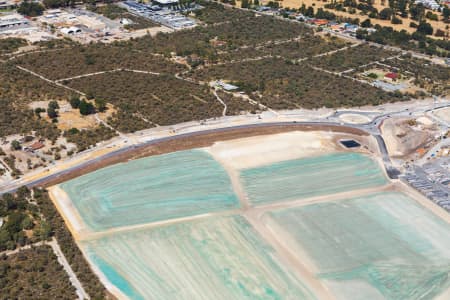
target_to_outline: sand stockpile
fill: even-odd
[[[336,145],[333,141],[333,134],[322,132],[307,132],[296,131],[271,135],[258,136],[227,141],[216,142],[211,146],[205,149],[217,160],[230,167],[238,170],[251,168],[266,165],[280,161],[320,155],[337,151]]]
[[[419,128],[414,125],[408,124],[408,119],[387,119],[381,128],[383,139],[384,137],[389,154],[392,156],[400,157],[409,155],[432,140],[433,136],[430,132]]]

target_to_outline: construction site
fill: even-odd
[[[146,157],[110,166],[59,184],[50,188],[51,197],[93,269],[110,292],[120,299],[156,298],[160,299],[187,298],[214,298],[218,299],[268,297],[292,298],[301,294],[303,299],[355,299],[423,299],[444,299],[450,295],[450,283],[447,276],[450,258],[446,250],[450,245],[450,239],[443,238],[450,227],[450,218],[447,213],[401,181],[389,179],[382,164],[376,140],[368,134],[318,131],[291,131],[282,133],[218,141],[204,147]],[[352,148],[344,146],[340,141],[354,141]],[[362,243],[352,240],[361,237],[367,242]]]

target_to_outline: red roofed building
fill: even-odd
[[[315,19],[313,22],[314,24],[318,26],[326,25],[330,22],[328,20],[324,19]]]
[[[390,73],[387,73],[383,76],[387,79],[395,80],[398,79],[398,73],[392,72],[388,72]]]
[[[29,146],[30,149],[34,151],[42,148],[45,146],[42,142],[38,141]]]

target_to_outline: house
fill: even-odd
[[[328,20],[324,19],[316,19],[312,21],[314,25],[315,24],[317,26],[324,26],[328,24],[329,22]]]
[[[29,146],[29,148],[33,151],[39,150],[40,149],[44,147],[45,146],[42,142],[38,141]]]
[[[131,19],[126,18],[122,18],[120,21],[121,24],[124,25],[130,25],[134,23],[130,20]]]
[[[393,81],[397,80],[399,76],[398,73],[392,72],[388,72],[390,73],[386,73],[384,76],[385,79],[388,79]]]
[[[440,6],[435,0],[416,0],[415,3],[417,4],[421,4],[425,7],[432,10],[437,10],[441,7]]]
[[[233,91],[239,89],[239,87],[234,85],[228,84],[220,80],[219,80],[215,82],[216,87],[219,87],[226,91]]]
[[[359,28],[359,26],[357,25],[349,24],[345,26],[345,31],[351,33],[355,33]]]

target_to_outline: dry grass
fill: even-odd
[[[314,6],[315,11],[319,8],[324,8],[324,10],[332,12],[336,15],[339,16],[351,18],[358,18],[362,21],[369,17],[365,15],[359,15],[358,13],[352,14],[345,12],[338,11],[330,9],[325,9],[324,6],[330,1],[312,0],[280,0],[280,6],[288,8],[300,8],[304,3],[306,7],[310,6]],[[417,29],[408,27],[411,22],[419,23],[415,21],[408,18],[402,18],[398,16],[403,22],[403,24],[393,24],[388,20],[371,19],[371,24],[378,24],[382,26],[388,26],[392,27],[397,30],[401,30],[403,29],[410,33],[414,33]],[[446,24],[441,21],[433,21],[427,19],[427,22],[431,24],[434,30],[439,29],[446,31]],[[374,0],[373,6],[378,9],[378,12],[384,8],[388,7],[388,1],[386,1],[384,7],[381,3],[381,0]],[[261,3],[268,3],[270,0],[265,0]],[[437,14],[441,17],[439,12],[432,12]]]

